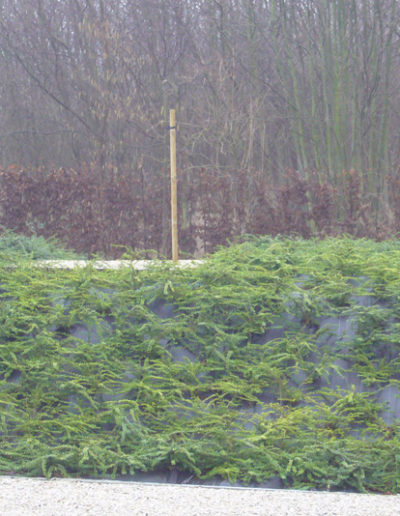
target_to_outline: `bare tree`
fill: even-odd
[[[122,171],[142,175],[143,181],[163,183],[164,249],[168,233],[168,185],[165,170],[168,166],[168,108],[178,109],[181,179],[180,187],[188,192],[197,183],[199,171],[210,171],[231,177],[229,195],[239,204],[237,176],[239,170],[247,170],[249,196],[255,190],[254,176],[260,173],[279,185],[287,169],[297,169],[305,176],[315,170],[322,180],[327,174],[330,182],[340,188],[343,181],[342,171],[356,167],[362,175],[365,192],[378,196],[385,190],[385,177],[396,173],[398,162],[398,59],[400,6],[395,0],[133,0],[19,0],[3,0],[0,4],[0,68],[2,75],[0,90],[0,157],[4,165],[14,162],[35,166],[52,162],[65,167],[93,163],[103,178]],[[196,210],[194,200],[184,204],[185,217],[190,218]]]

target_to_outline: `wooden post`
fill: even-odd
[[[170,151],[171,173],[171,225],[172,247],[172,260],[177,263],[178,260],[178,233],[177,210],[177,184],[176,161],[176,123],[175,110],[171,108],[170,113]]]

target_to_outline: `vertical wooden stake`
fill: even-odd
[[[175,110],[171,108],[170,113],[170,151],[171,173],[171,214],[172,258],[174,262],[178,262],[178,233],[177,210],[177,185],[176,162],[176,123]]]

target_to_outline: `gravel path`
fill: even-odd
[[[400,495],[375,495],[340,493],[331,493],[243,488],[228,488],[182,485],[134,483],[130,482],[65,479],[32,479],[20,477],[0,477],[0,516],[12,516],[76,516],[80,515],[107,516],[143,515],[154,516],[180,515],[189,516],[235,516],[257,515],[274,516],[393,516],[400,515]]]

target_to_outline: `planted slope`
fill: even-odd
[[[400,379],[400,244],[336,239],[321,241],[257,239],[221,250],[196,269],[182,270],[159,267],[144,271],[96,271],[89,268],[73,271],[46,271],[22,265],[14,269],[1,266],[0,341],[0,471],[32,475],[129,476],[139,472],[170,472],[170,480],[193,481],[218,478],[266,486],[272,478],[277,486],[304,488],[398,491],[400,483],[399,455]]]

